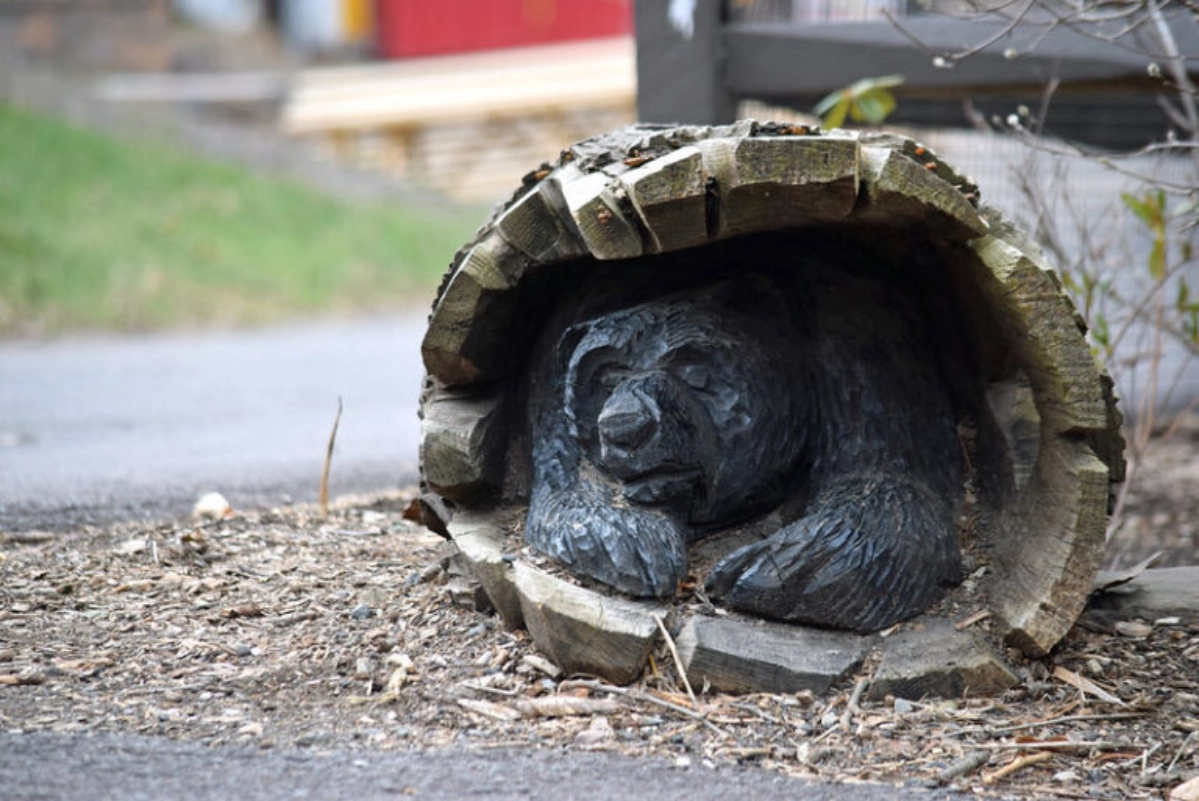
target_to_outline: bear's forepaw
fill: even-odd
[[[924,611],[943,594],[947,585],[960,580],[960,553],[946,505],[920,487],[888,475],[848,476],[820,494],[807,515],[760,542],[738,549],[717,564],[707,583],[707,594],[733,608],[765,617],[861,631],[875,631]]]
[[[665,599],[673,596],[686,571],[685,534],[682,525],[667,515],[637,508],[616,508],[600,503],[591,504],[580,498],[565,494],[544,492],[534,494],[530,507],[526,539],[536,550],[562,563],[575,575],[593,579],[634,597],[651,597]]]

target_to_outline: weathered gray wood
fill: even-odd
[[[507,440],[506,421],[503,416],[503,398],[497,395],[477,396],[440,390],[426,399],[422,409],[421,436],[421,461],[424,479],[430,487],[446,498],[459,503],[465,503],[485,497],[498,489],[502,481],[503,453]]]
[[[626,219],[611,187],[612,179],[603,172],[583,173],[577,170],[564,170],[562,175],[558,178],[566,205],[580,232],[586,247],[595,258],[602,260],[630,258],[642,255],[643,250],[641,235],[634,223]]]
[[[966,196],[971,188],[952,182],[954,177],[932,153],[921,148],[923,157],[890,147],[862,146],[862,178],[866,188],[866,202],[854,216],[864,221],[898,224],[908,221],[926,224],[948,237],[957,240],[969,239],[986,233],[988,227]]]
[[[587,254],[587,250],[570,218],[555,182],[543,181],[504,211],[494,225],[495,229],[508,242],[538,264],[553,262]]]
[[[1052,271],[1012,245],[993,236],[985,236],[970,243],[982,262],[1002,285],[1001,295],[995,301],[1022,330],[1030,360],[1026,367],[1037,398],[1039,412],[1046,427],[1056,433],[1083,433],[1108,430],[1111,426],[1111,414],[1098,368],[1080,329],[1072,303],[1062,292]]]
[[[842,632],[836,632],[739,618],[697,617],[689,619],[675,639],[690,684],[697,687],[707,684],[716,690],[733,693],[758,692],[794,693],[803,690],[822,693],[832,684],[842,680],[861,666],[874,638]]]
[[[666,609],[659,604],[605,596],[552,576],[524,562],[515,564],[515,581],[525,625],[536,646],[567,673],[583,673],[601,676],[619,684],[630,683],[641,674],[659,634],[654,615],[666,615]]]
[[[722,3],[710,0],[695,3],[691,19],[690,35],[672,24],[669,16],[670,0],[640,0],[633,5],[637,47],[638,118],[648,122],[681,123],[706,125],[730,122],[735,118],[735,99],[722,85],[723,53],[721,42]]]
[[[511,629],[524,628],[524,621],[521,603],[515,584],[515,577],[512,563],[504,558],[502,542],[509,523],[502,516],[464,512],[455,515],[448,525],[448,532],[459,550],[461,557],[478,580],[507,627]]]
[[[854,208],[858,191],[858,144],[851,138],[761,137],[736,139],[713,139],[696,143],[704,157],[704,169],[716,182],[720,206],[719,237],[807,225],[842,222]]]
[[[490,379],[501,373],[507,355],[502,334],[512,318],[514,298],[508,293],[520,279],[527,265],[527,258],[506,244],[498,235],[488,234],[473,247],[450,279],[435,307],[422,344],[422,356],[428,372],[449,386],[469,384]]]
[[[970,631],[959,631],[947,620],[929,620],[922,627],[893,634],[883,641],[881,661],[869,688],[868,697],[879,700],[887,696],[916,700],[931,697],[951,698],[969,696],[985,696],[997,694],[1018,684],[1019,680],[1009,665],[978,635]]]
[[[1004,511],[1003,529],[1008,533],[994,541],[994,573],[989,582],[990,604],[1002,626],[1006,642],[1030,656],[1043,656],[1063,638],[1084,608],[1103,551],[1110,472],[1085,441],[1063,437],[1045,437],[1031,478],[1015,506]]]
[[[707,238],[705,176],[701,151],[693,147],[682,147],[672,153],[662,156],[619,176],[620,183],[652,237],[654,250],[660,252],[682,249],[704,243]]]
[[[1035,395],[1025,376],[1021,375],[1007,381],[994,384],[988,388],[988,403],[1007,445],[1012,467],[1014,489],[1018,494],[1026,486],[1031,477],[1039,456],[1041,435],[1041,420],[1036,408]]]
[[[1187,623],[1199,623],[1199,565],[1147,570],[1127,583],[1112,587],[1097,594],[1090,602],[1091,608],[1108,612],[1127,618],[1138,617],[1148,621],[1169,617],[1177,617]],[[1104,574],[1100,573],[1097,583],[1103,584]]]

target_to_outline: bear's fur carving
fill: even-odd
[[[774,510],[795,510],[773,534],[729,554],[716,566],[706,585],[710,596],[734,608],[778,619],[866,631],[884,627],[923,611],[960,577],[961,559],[952,515],[963,477],[953,411],[919,316],[896,299],[892,288],[874,279],[814,266],[784,289],[762,277],[728,281],[609,312],[566,328],[533,378],[530,402],[533,477],[526,534],[529,543],[572,570],[635,596],[670,597],[685,574],[687,546],[705,535]]]

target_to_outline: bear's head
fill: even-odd
[[[724,283],[703,292],[648,302],[571,326],[559,342],[559,357],[565,360],[564,411],[583,454],[598,473],[618,485],[620,493],[629,503],[666,507],[696,525],[721,524],[777,504],[784,495],[806,439],[798,392],[803,378],[785,309],[772,287],[756,287],[753,293]]]

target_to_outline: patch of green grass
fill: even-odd
[[[479,208],[343,202],[290,182],[211,161],[164,146],[123,141],[0,105],[0,334],[41,333],[75,329],[136,329],[264,322],[289,316],[386,309],[428,303],[443,270],[483,217]]]

